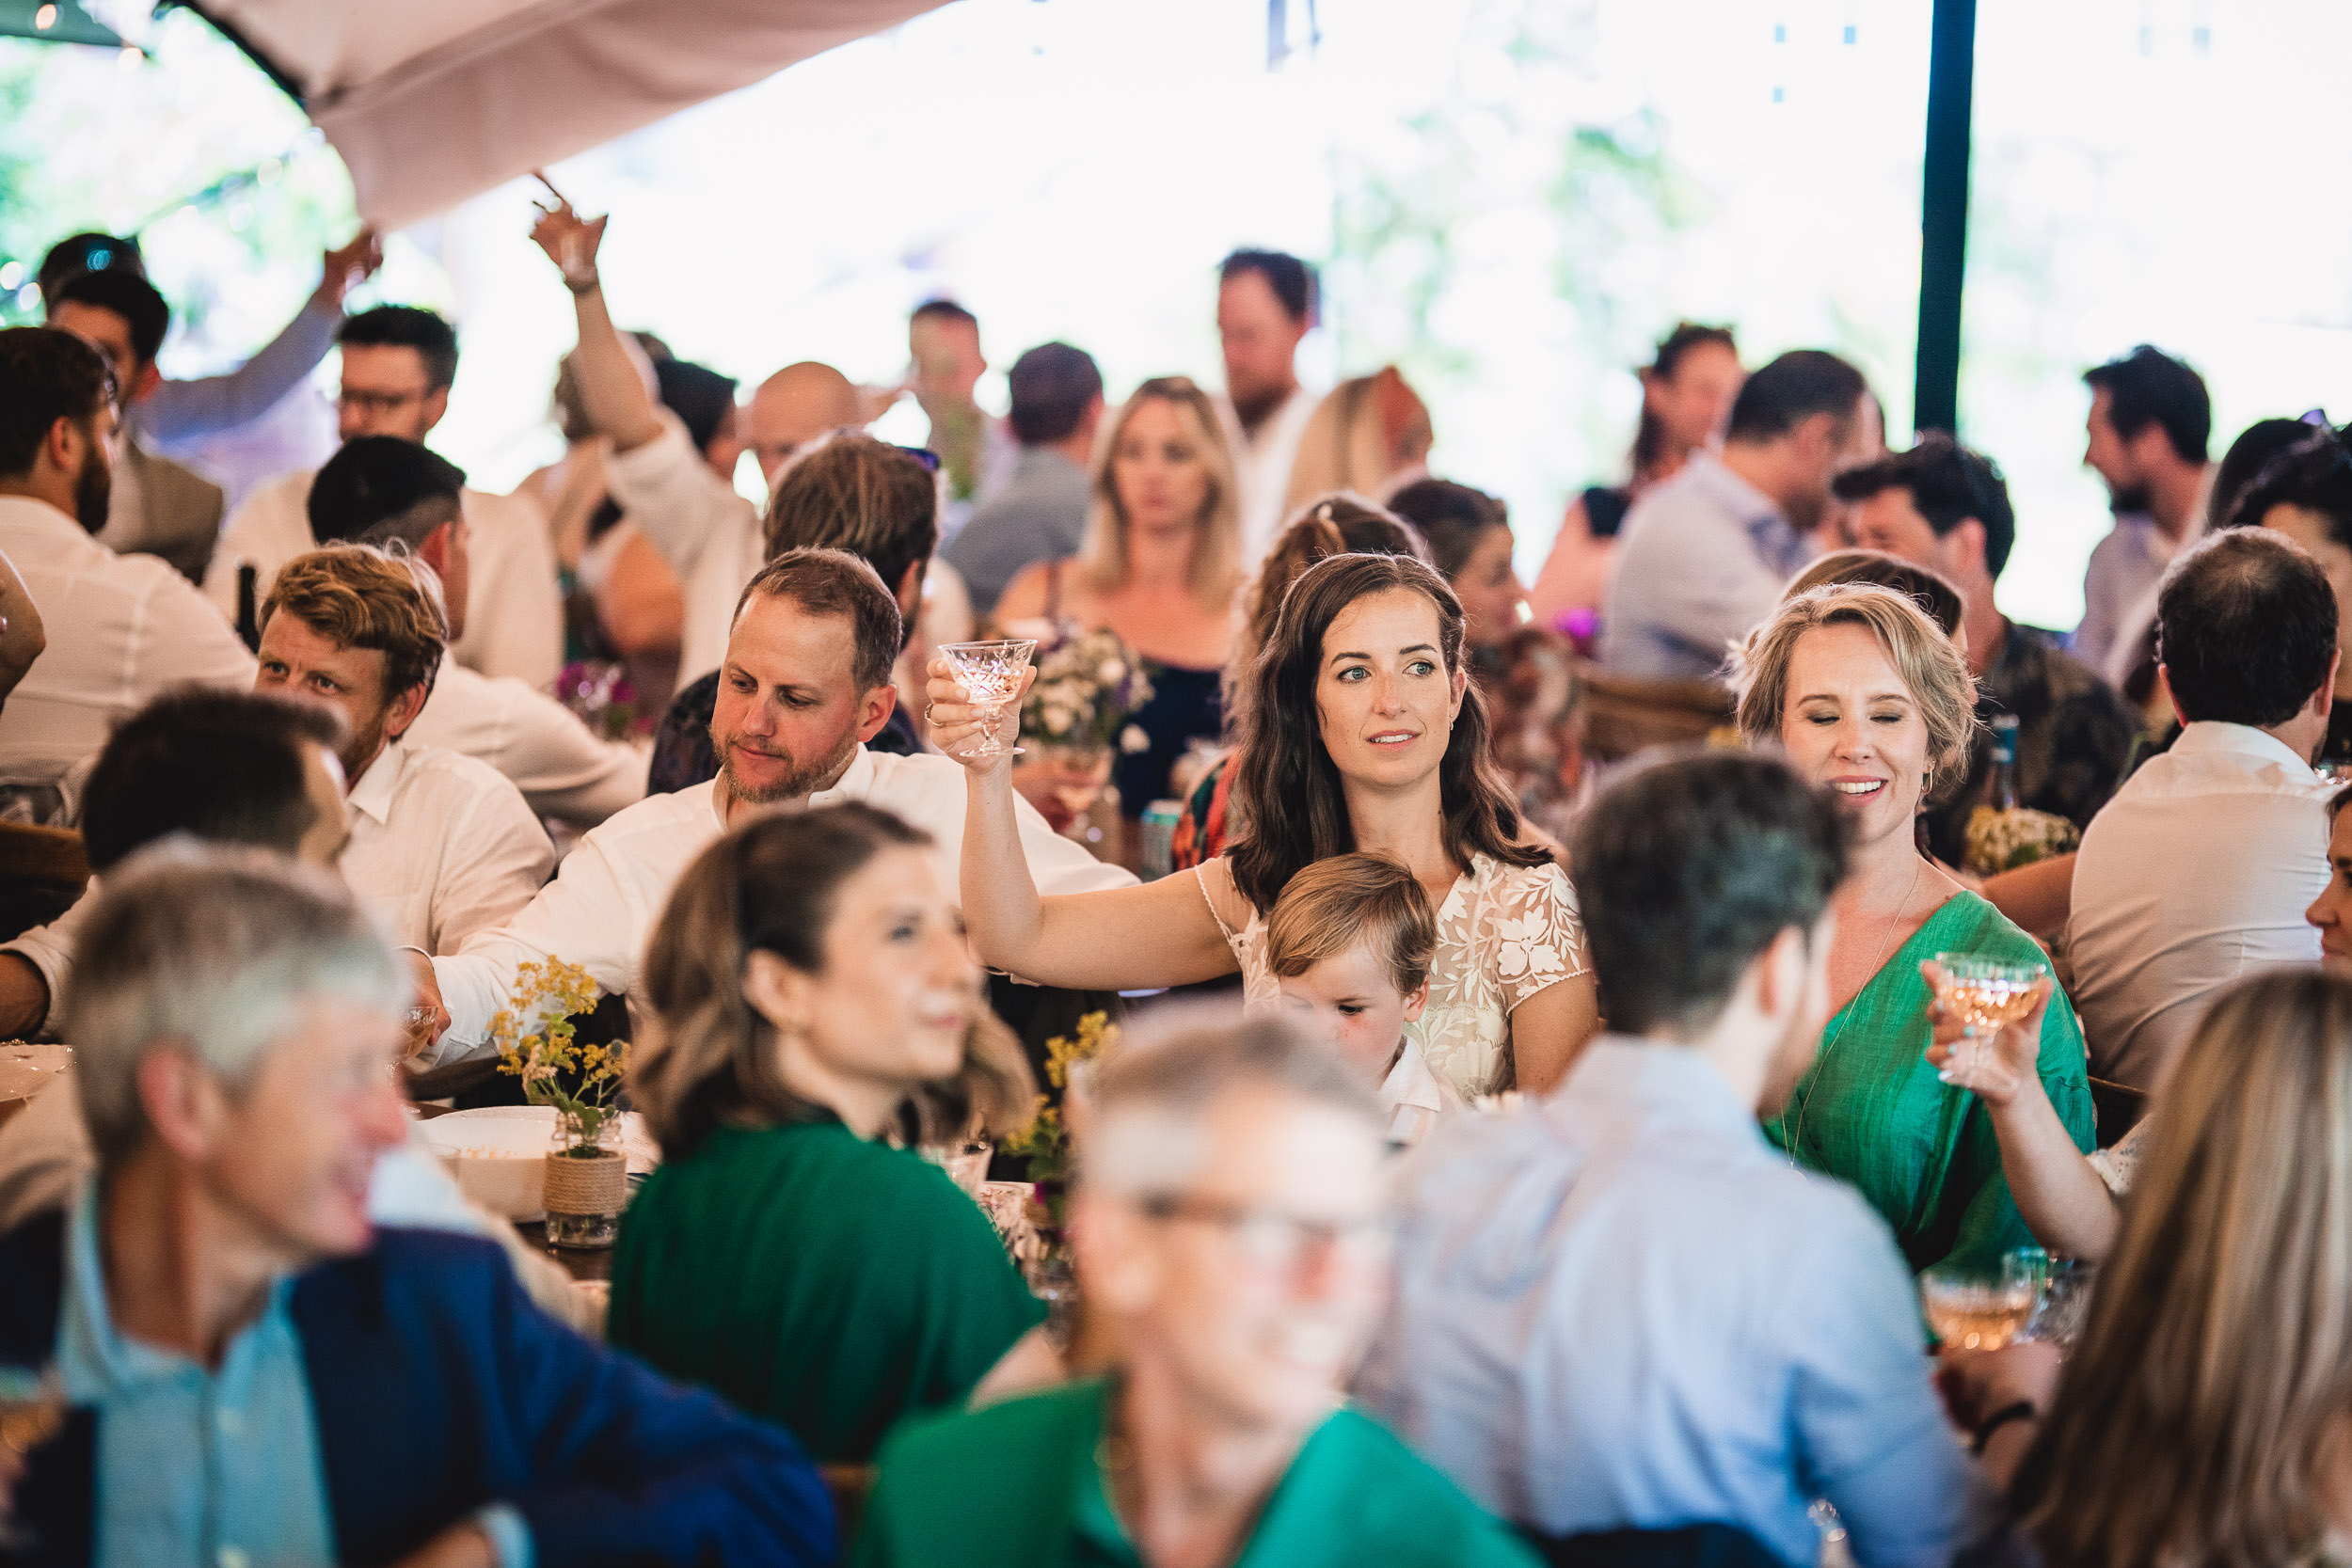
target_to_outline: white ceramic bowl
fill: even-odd
[[[545,1159],[553,1138],[557,1113],[549,1106],[513,1106],[457,1111],[421,1123],[425,1140],[451,1168],[466,1196],[484,1207],[519,1222],[536,1221],[544,1216]],[[658,1162],[658,1152],[634,1112],[622,1116],[623,1147],[632,1174],[650,1171]]]

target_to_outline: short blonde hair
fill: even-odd
[[[265,629],[273,614],[284,611],[342,646],[376,650],[386,654],[385,697],[389,700],[419,686],[430,689],[447,643],[447,623],[438,601],[419,580],[423,568],[409,559],[395,559],[375,546],[344,544],[326,546],[294,558],[280,569],[262,606],[259,625]]]
[[[1240,581],[1242,549],[1238,480],[1233,457],[1213,403],[1189,377],[1172,376],[1146,380],[1121,405],[1097,447],[1091,483],[1091,501],[1079,555],[1082,569],[1094,587],[1107,592],[1124,584],[1130,566],[1128,533],[1130,523],[1117,496],[1113,460],[1125,427],[1147,402],[1165,402],[1185,414],[1211,477],[1193,552],[1189,587],[1202,604],[1226,609]]]
[[[1356,852],[1330,857],[1309,865],[1292,878],[1269,916],[1264,933],[1269,972],[1280,978],[1298,977],[1324,960],[1361,945],[1368,946],[1384,965],[1400,994],[1409,996],[1427,981],[1436,943],[1436,921],[1425,892],[1405,864],[1385,854]]]
[[[1959,784],[1977,734],[1975,682],[1958,648],[1910,595],[1871,584],[1836,583],[1790,594],[1733,656],[1733,685],[1738,694],[1737,725],[1751,743],[1781,739],[1788,698],[1788,673],[1797,643],[1809,632],[1837,624],[1861,626],[1872,633],[1917,705],[1928,733],[1930,769]]]

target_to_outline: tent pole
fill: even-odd
[[[1969,185],[1969,170],[1977,0],[1934,0],[1922,183],[1922,244],[1914,411],[1915,429],[1956,432]]]

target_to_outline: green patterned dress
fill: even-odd
[[[2048,967],[2034,941],[1979,895],[1963,891],[1941,905],[1824,1030],[1821,1052],[1796,1087],[1780,1117],[1765,1126],[1768,1137],[1804,1165],[1852,1184],[1888,1223],[1915,1272],[1943,1261],[1993,1265],[2006,1249],[2036,1245],[2010,1195],[1990,1115],[1975,1093],[1945,1085],[1924,1055],[1931,1037],[1925,1011],[1931,997],[1919,965],[1939,953],[1952,952]],[[2093,1119],[2083,1037],[2071,1006],[2061,992],[2044,1012],[2039,1075],[2058,1116],[2081,1149],[2093,1147]]]

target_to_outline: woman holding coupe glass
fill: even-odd
[[[1943,1069],[1946,1081],[1973,1090],[1985,1101],[1999,1137],[2005,1171],[2019,1209],[2035,1235],[2047,1250],[2091,1261],[2105,1259],[2116,1242],[2122,1199],[2131,1188],[2163,1107],[2155,1105],[2115,1144],[2085,1157],[2073,1146],[2036,1075],[2025,1069],[2030,1058],[2030,1034],[2042,1017],[2038,1011],[2021,1022],[1983,1036],[1965,1036],[1958,1020],[1938,1020],[1931,1059]],[[2304,914],[2321,935],[2323,969],[2352,977],[2352,788],[2329,799],[2328,883]],[[2160,1085],[2166,1104],[2173,1096],[2169,1083]]]
[[[975,755],[980,718],[945,663],[933,663],[930,689],[935,738],[969,769],[961,875],[963,912],[982,960],[1038,983],[1078,989],[1136,989],[1195,983],[1240,970],[1251,1006],[1271,1006],[1279,989],[1263,956],[1263,919],[1292,875],[1310,863],[1348,850],[1383,851],[1408,865],[1439,912],[1430,1002],[1416,1031],[1428,1066],[1468,1096],[1513,1085],[1540,1092],[1555,1084],[1597,1023],[1597,1003],[1573,894],[1549,851],[1529,837],[1489,759],[1486,706],[1466,677],[1462,608],[1439,576],[1418,559],[1345,554],[1309,566],[1286,594],[1271,639],[1256,657],[1233,788],[1247,832],[1216,860],[1136,889],[1041,899],[1021,850],[1005,758]]]
[[[1985,1265],[2032,1240],[2003,1182],[1999,1143],[1985,1107],[1969,1092],[1944,1083],[1925,1053],[1931,1040],[1930,983],[1921,967],[1941,955],[2041,967],[2041,949],[1980,896],[1963,888],[1918,852],[1915,821],[1939,776],[1953,782],[1963,773],[1974,724],[1974,686],[1961,653],[1910,597],[1883,588],[1846,583],[1796,594],[1753,634],[1738,658],[1739,726],[1752,743],[1778,744],[1801,773],[1834,793],[1853,828],[1853,872],[1837,895],[1829,975],[1834,1008],[1815,1061],[1767,1133],[1797,1162],[1852,1183],[1887,1221],[1915,1270],[1945,1261]],[[2090,1148],[2092,1121],[2082,1037],[2070,1006],[2058,996],[2044,1009],[2037,1067],[2042,1087],[2077,1148]]]
[[[2241,979],[2221,991],[2176,1058],[2166,1105],[2091,1299],[2083,1336],[2049,1387],[2020,1390],[2031,1438],[2008,1490],[2009,1527],[1958,1559],[1969,1568],[2139,1568],[2151,1564],[2328,1564],[2352,1560],[2352,1472],[2346,1469],[2346,1392],[2352,1383],[2352,982],[2308,967]],[[1965,1386],[1977,1371],[1963,1361],[1957,1377]]]

